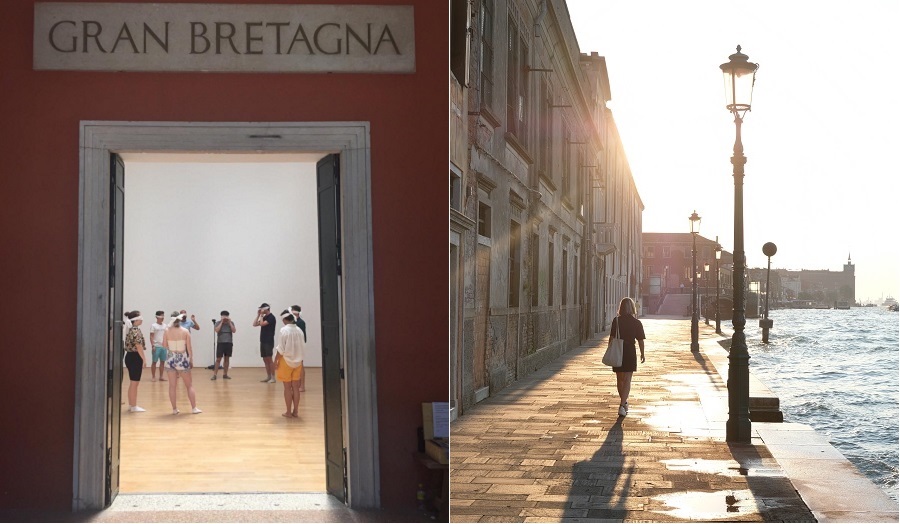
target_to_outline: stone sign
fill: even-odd
[[[310,5],[62,3],[36,3],[35,8],[34,37],[34,70],[273,72],[330,72],[415,73],[414,16],[413,6]]]

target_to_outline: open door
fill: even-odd
[[[341,247],[340,192],[339,182],[340,174],[339,155],[331,154],[318,161],[317,168],[319,231],[321,328],[323,355],[323,375],[326,455],[326,488],[328,493],[347,503],[346,449],[344,445],[342,414],[342,397],[344,373],[342,361],[341,314]]]
[[[105,448],[106,468],[105,475],[106,479],[104,505],[108,507],[119,492],[119,478],[120,452],[119,445],[121,414],[121,397],[123,373],[123,308],[124,198],[124,163],[118,155],[110,154],[110,187],[109,288],[107,360],[106,401],[106,439]]]

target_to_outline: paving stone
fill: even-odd
[[[600,363],[605,339],[575,349],[468,410],[451,425],[451,500],[460,499],[451,509],[451,522],[667,522],[688,520],[673,513],[674,508],[653,497],[674,497],[732,492],[749,494],[744,506],[734,505],[741,510],[708,520],[813,522],[812,515],[759,438],[750,445],[729,446],[724,440],[724,422],[727,418],[727,390],[720,375],[702,354],[697,359],[688,349],[690,322],[682,320],[642,319],[647,335],[647,360],[633,377],[630,415],[620,419],[614,374]],[[701,337],[713,340],[712,328],[701,324]]]

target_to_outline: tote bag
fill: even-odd
[[[620,335],[621,320],[617,316],[616,325],[616,337],[611,339],[607,349],[602,359],[603,364],[613,367],[618,367],[622,366],[623,356],[623,341]]]

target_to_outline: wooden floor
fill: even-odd
[[[146,409],[145,413],[129,413],[127,402],[128,377],[126,370],[123,386],[123,399],[127,400],[122,407],[120,493],[268,492],[325,492],[324,418],[321,368],[309,368],[306,373],[306,390],[302,395],[299,418],[285,418],[280,415],[285,411],[282,383],[268,384],[259,382],[265,373],[263,368],[237,368],[230,370],[231,380],[223,380],[221,370],[217,381],[209,381],[212,371],[196,368],[193,373],[197,405],[204,412],[193,416],[182,381],[178,381],[177,402],[181,414],[173,416],[168,394],[168,382],[151,382],[150,368],[145,368],[138,391],[138,405]]]

